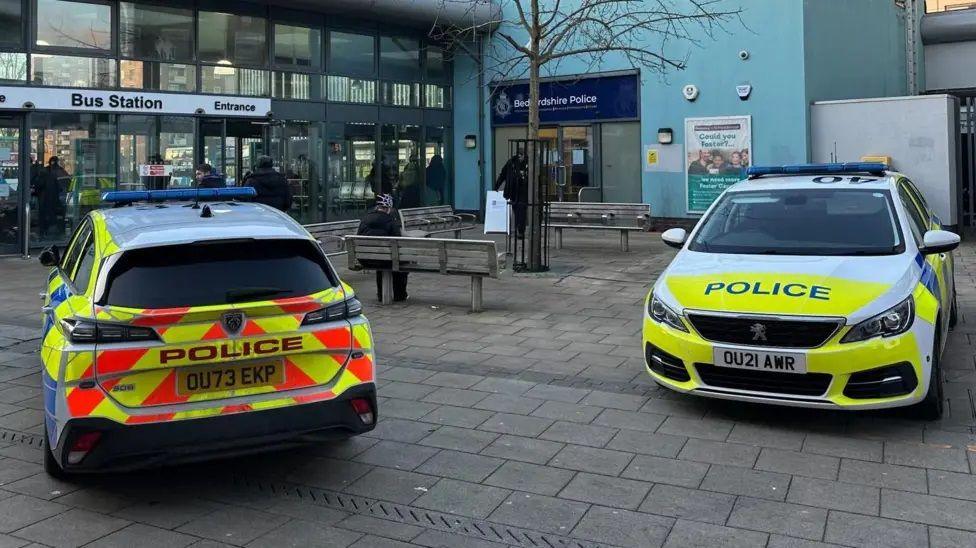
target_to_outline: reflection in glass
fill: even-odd
[[[266,66],[268,61],[267,52],[267,26],[265,18],[200,11],[198,28],[199,56],[201,61],[235,65],[247,65]]]
[[[274,98],[301,100],[319,99],[319,91],[316,84],[319,80],[317,76],[313,76],[303,73],[279,72],[274,72],[272,76],[272,94]]]
[[[424,106],[428,108],[440,108],[438,109],[450,108],[451,104],[450,99],[450,87],[433,84],[426,84],[424,87]]]
[[[325,76],[327,84],[327,100],[337,102],[364,103],[376,103],[376,82],[371,80],[367,80],[338,76],[330,76]]]
[[[269,94],[269,78],[268,71],[252,69],[244,69],[223,65],[215,66],[201,66],[201,91],[206,93],[243,95],[252,96],[264,96]]]
[[[77,113],[52,113],[36,112],[31,117],[30,143],[32,157],[37,161],[31,169],[31,187],[40,190],[36,200],[36,215],[32,215],[32,245],[63,243],[67,236],[90,210],[106,206],[101,200],[102,193],[116,189],[116,156],[117,148],[115,116],[107,114]]]
[[[194,23],[192,10],[186,9],[121,2],[119,6],[120,23],[119,30],[120,51],[123,56],[143,58],[165,61],[193,61],[193,28]]]
[[[0,43],[18,47],[23,47],[22,13],[22,4],[21,0],[0,0],[0,26],[4,31],[0,36]]]
[[[426,167],[425,172],[425,182],[424,205],[440,205],[451,203],[451,198],[453,187],[448,154],[450,138],[450,130],[439,126],[427,126],[425,136],[424,159]]]
[[[381,77],[390,79],[411,80],[420,80],[420,56],[419,41],[415,39],[396,37],[381,37],[380,63]]]
[[[375,195],[379,190],[380,181],[376,171],[376,125],[369,123],[330,123],[328,127],[327,147],[328,163],[328,172],[326,180],[326,203],[322,205],[326,211],[325,220],[331,221],[360,218],[375,201]]]
[[[426,52],[426,67],[425,72],[427,80],[442,80],[448,78],[447,68],[444,51],[440,48],[435,46],[428,46]]]
[[[281,24],[274,24],[274,61],[276,65],[284,65],[300,67],[309,67],[316,68],[320,66],[321,32],[317,29]]]
[[[424,186],[425,170],[420,161],[420,127],[409,125],[387,125],[381,126],[381,172],[380,187],[383,193],[393,193],[397,208],[421,207],[424,200]]]
[[[420,84],[388,82],[382,82],[382,103],[387,105],[415,107],[419,105]]]
[[[37,0],[36,35],[36,45],[75,48],[107,50],[112,49],[112,33],[111,6],[107,4],[93,4],[60,0]]]
[[[332,31],[329,35],[329,53],[328,72],[356,76],[373,76],[375,72],[375,36]]]
[[[27,78],[27,54],[21,53],[14,53],[0,52],[0,82],[7,83],[19,83],[23,84]]]
[[[31,68],[31,82],[37,85],[67,87],[94,87],[103,88],[114,87],[115,80],[116,64],[115,60],[110,59],[38,54],[33,54]]]
[[[270,154],[275,160],[277,170],[285,175],[288,180],[293,198],[290,214],[299,221],[306,224],[320,220],[322,211],[321,178],[318,161],[321,156],[321,144],[319,124],[302,121],[290,121],[272,127]]]
[[[121,115],[118,120],[119,144],[119,190],[155,190],[171,188],[186,188],[192,186],[194,174],[193,155],[194,129],[194,119],[190,117],[167,116]],[[147,165],[164,166],[162,175],[145,175],[142,168]]]
[[[120,63],[120,87],[128,88],[180,92],[193,92],[195,88],[194,66],[190,65],[123,60]]]

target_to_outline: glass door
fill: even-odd
[[[1,115],[0,120],[0,254],[14,254],[22,251],[24,244],[21,237],[21,214],[23,202],[30,199],[30,189],[19,183],[24,180],[20,154],[21,144],[22,116],[14,115]]]
[[[266,133],[267,123],[246,120],[226,119],[205,119],[200,122],[199,140],[202,162],[208,163],[224,177],[227,186],[241,185],[247,174],[254,169],[258,156],[266,154]]]
[[[602,201],[602,195],[599,187],[594,179],[592,171],[593,157],[592,135],[591,126],[566,126],[561,128],[560,150],[565,180],[565,186],[564,201],[573,201],[596,202]]]

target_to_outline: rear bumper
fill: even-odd
[[[353,386],[332,400],[265,410],[244,412],[205,418],[135,425],[125,425],[104,418],[76,419],[68,421],[53,454],[65,470],[72,473],[122,471],[235,456],[343,438],[364,433],[374,428],[376,416],[376,393],[374,383]],[[102,434],[97,446],[77,465],[67,465],[66,450],[77,436],[90,431],[98,431]],[[348,401],[354,398],[367,398],[374,411],[374,422],[365,426]]]

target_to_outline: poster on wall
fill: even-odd
[[[752,159],[752,147],[751,116],[732,116],[730,117],[686,118],[685,123],[686,156],[685,160],[686,182],[686,208],[688,213],[703,213],[725,189],[746,177],[746,170]]]

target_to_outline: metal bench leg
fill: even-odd
[[[461,234],[461,230],[459,229],[455,231],[454,230],[454,235],[455,239],[459,239]]]
[[[555,228],[556,244],[556,249],[563,249],[563,228]]]
[[[629,252],[629,232],[623,229],[620,233],[621,248],[623,252]]]
[[[382,298],[381,303],[385,305],[393,304],[393,294],[392,271],[382,271]]]
[[[483,307],[483,277],[479,276],[472,276],[471,281],[471,312],[481,312]]]

